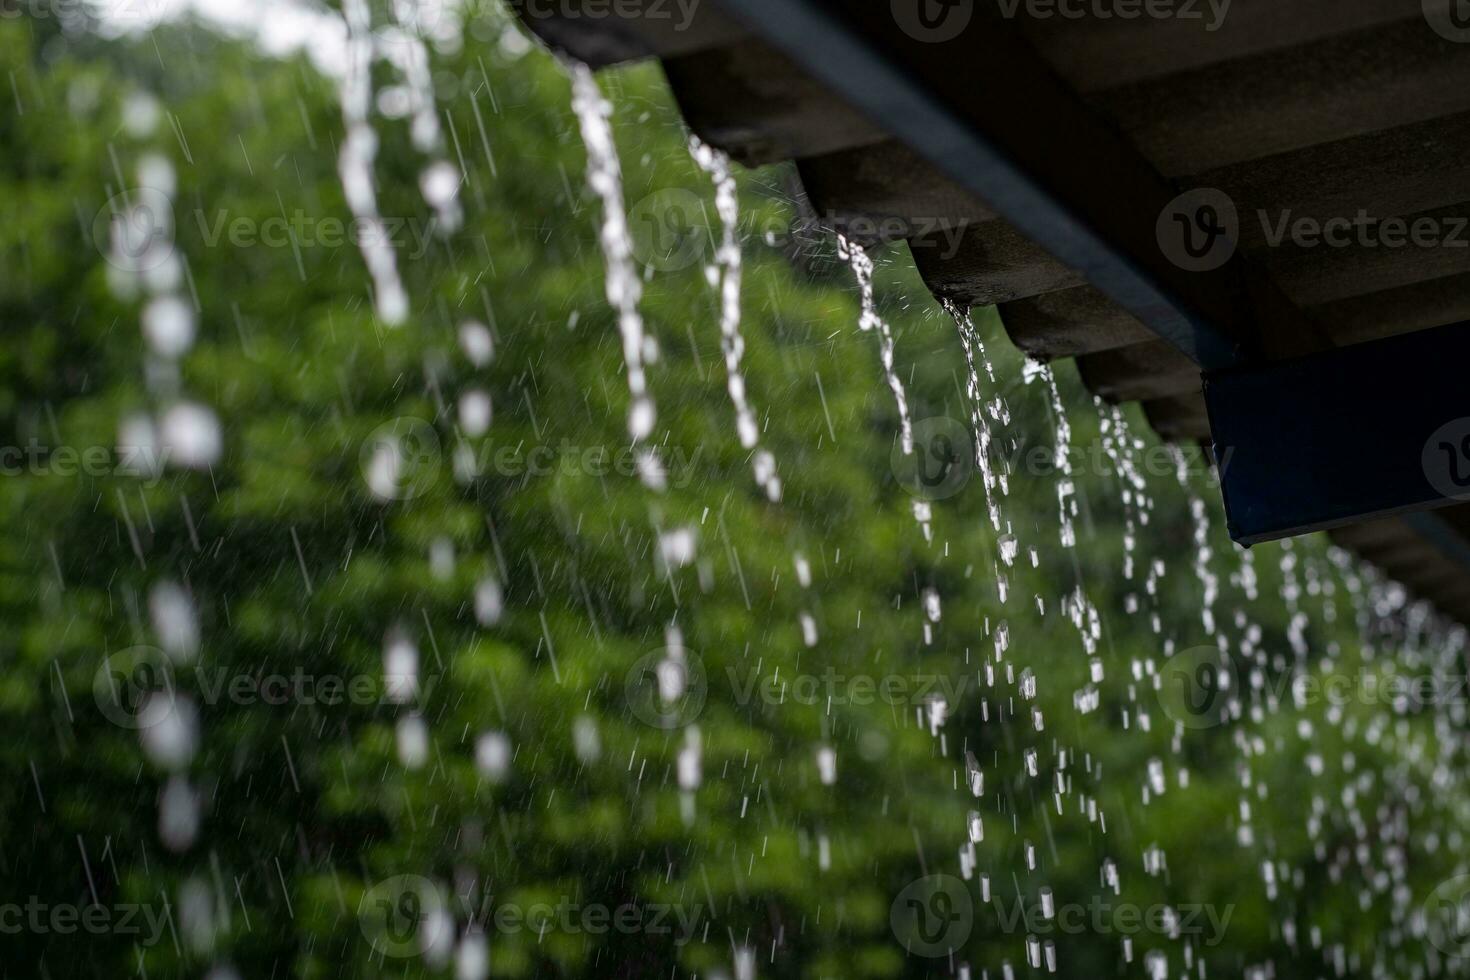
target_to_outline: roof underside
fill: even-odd
[[[1186,290],[1224,326],[1232,345],[1266,359],[1344,346],[1470,319],[1470,248],[1301,247],[1271,243],[1257,212],[1321,219],[1356,216],[1470,218],[1470,43],[1454,43],[1432,28],[1415,0],[1235,0],[1218,28],[1202,2],[1203,20],[998,17],[976,4],[976,23],[951,42],[913,46],[881,2],[855,4],[832,17],[881,46],[952,97],[978,130],[1001,133],[1000,146],[1093,225],[1152,242],[1160,204],[1192,188],[1217,188],[1234,200],[1241,217],[1236,259],[1215,278],[1182,279],[1177,269],[1145,267],[1165,291]],[[1075,358],[1086,387],[1112,402],[1138,401],[1154,430],[1169,440],[1208,441],[1210,434],[1198,361],[1118,302],[1095,269],[1086,275],[1034,242],[1042,237],[998,200],[982,200],[944,151],[875,123],[883,96],[816,79],[824,67],[764,21],[752,18],[767,0],[725,0],[723,9],[703,7],[686,30],[674,18],[526,19],[549,42],[596,66],[657,55],[689,125],[703,139],[750,166],[794,159],[813,209],[823,221],[860,239],[874,234],[907,239],[920,272],[934,294],[970,305],[995,305],[1014,344],[1040,359]],[[1331,536],[1461,621],[1470,622],[1470,505],[1335,528]],[[939,229],[962,230],[952,255]],[[823,8],[822,0],[784,0],[793,8]]]

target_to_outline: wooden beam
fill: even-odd
[[[1280,339],[1315,329],[1284,302],[1253,306],[1252,299],[1271,290],[1239,257],[1212,271],[1186,271],[1162,252],[1157,231],[1158,220],[1177,193],[1112,126],[1089,109],[988,5],[975,5],[976,25],[950,40],[933,43],[899,31],[888,4],[809,0],[724,0],[725,6],[893,136],[904,141],[985,202],[1017,230],[1110,297],[1133,316],[1198,363],[1219,367]]]
[[[1222,19],[1204,1],[1193,6],[1194,17],[1140,17],[1135,19],[1083,17],[1075,19],[1055,13],[1045,18],[1017,17],[1021,31],[1042,57],[1078,91],[1093,92],[1146,80],[1152,80],[1273,51],[1300,46],[1334,36],[1409,20],[1424,21],[1420,7],[1398,0],[1232,0]]]
[[[1202,381],[1198,367],[1169,345],[1157,340],[1149,341],[1081,357],[1077,361],[1080,375],[1087,388],[1095,394],[1113,402],[1146,401],[1179,395],[1198,394],[1202,389]]]
[[[1311,307],[1308,312],[1324,325],[1339,345],[1347,345],[1455,322],[1470,321],[1470,272],[1373,292],[1365,293]]]
[[[882,142],[887,135],[867,118],[778,49],[758,40],[750,40],[712,51],[664,59],[664,69],[687,124],[704,140],[720,147],[745,166],[755,167],[795,158],[820,155]]]
[[[1307,46],[1276,51],[1101,93],[1090,102],[1126,134],[1161,173],[1170,176],[1191,175],[1250,160],[1470,111],[1470,47],[1442,38],[1420,17],[1362,32],[1332,37]]]
[[[905,144],[891,140],[872,145],[797,160],[798,172],[813,209],[824,224],[858,239],[888,240],[933,237],[938,231],[994,220],[994,212],[974,195],[957,184]],[[865,236],[862,228],[874,229]]]
[[[1099,352],[1156,339],[1155,335],[1101,292],[1090,286],[1081,286],[1000,304],[999,312],[1012,343],[1029,355],[1042,361]]]

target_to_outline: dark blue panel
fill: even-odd
[[[1470,324],[1458,324],[1288,360],[1211,372],[1205,376],[1205,390],[1231,537],[1249,544],[1389,515],[1470,500]]]

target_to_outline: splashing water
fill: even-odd
[[[1060,539],[1064,548],[1070,549],[1076,546],[1075,518],[1078,510],[1072,467],[1071,425],[1053,371],[1049,365],[1036,361],[1027,361],[1024,377],[1028,384],[1037,377],[1046,384],[1051,406],[1055,436],[1054,465],[1058,473],[1056,493],[1058,502]]]
[[[950,300],[944,300],[943,304],[946,311],[955,322],[965,356],[967,372],[966,393],[970,401],[972,429],[975,441],[975,461],[981,473],[989,517],[993,528],[998,531],[1002,526],[1002,515],[997,493],[1008,494],[1007,480],[993,468],[991,459],[992,431],[986,417],[983,391],[977,362],[983,359],[991,384],[995,382],[993,370],[986,355],[983,343],[968,311],[963,311]]]
[[[175,252],[171,215],[178,182],[173,165],[160,152],[149,152],[139,161],[137,198],[128,207],[145,209],[154,220],[141,227],[130,212],[112,225],[109,283],[121,300],[145,299],[139,314],[140,335],[145,344],[143,374],[152,405],[149,411],[126,414],[119,425],[118,452],[125,458],[144,448],[148,464],[138,476],[160,475],[167,463],[187,469],[209,470],[223,455],[223,435],[215,410],[185,396],[181,362],[196,343],[196,306],[184,298],[182,266]],[[205,798],[190,775],[201,750],[202,728],[197,699],[169,684],[167,690],[149,693],[141,716],[152,723],[139,726],[139,742],[144,758],[167,778],[158,801],[157,833],[165,849],[183,856],[195,847],[203,826]],[[188,559],[173,577],[155,578],[147,596],[149,626],[158,648],[173,665],[198,664],[203,643],[197,601],[188,587]],[[180,932],[193,953],[213,957],[219,934],[212,919],[211,896],[198,874],[187,874],[177,896]],[[134,127],[133,135],[147,140],[157,126],[157,118]],[[181,492],[177,502],[188,520],[188,502]],[[138,559],[148,568],[142,548],[135,542]]]
[[[1201,621],[1206,634],[1212,636],[1217,632],[1213,608],[1219,593],[1219,580],[1210,567],[1213,551],[1209,544],[1210,534],[1210,523],[1205,502],[1190,486],[1187,460],[1177,446],[1171,446],[1170,450],[1176,464],[1176,474],[1180,484],[1187,491],[1190,510],[1195,525],[1194,538],[1196,549],[1194,568],[1202,587]]]
[[[628,422],[629,435],[636,443],[650,437],[656,421],[656,409],[647,384],[644,363],[653,347],[644,330],[644,322],[639,309],[642,287],[633,257],[633,246],[625,212],[621,167],[610,123],[612,106],[602,95],[590,67],[579,63],[570,66],[573,85],[573,105],[587,152],[587,181],[604,206],[599,240],[605,259],[605,286],[607,299],[617,313],[631,403]],[[644,483],[653,484],[647,475]]]
[[[753,465],[758,483],[773,503],[781,498],[781,483],[772,453],[759,447],[759,433],[755,415],[748,402],[746,381],[742,371],[745,342],[741,329],[742,256],[737,234],[739,216],[737,186],[726,155],[691,136],[690,151],[697,164],[711,177],[716,189],[716,210],[722,225],[720,242],[711,272],[719,290],[721,345],[727,373],[727,391],[735,411],[737,433],[742,448],[754,451]]]
[[[1464,766],[1463,705],[1419,707],[1432,716],[1435,740],[1405,733],[1414,711],[1396,704],[1358,718],[1334,705],[1316,717],[1270,688],[1278,671],[1295,681],[1349,659],[1335,644],[1325,651],[1315,649],[1314,624],[1332,621],[1345,592],[1362,629],[1365,661],[1391,647],[1408,663],[1449,676],[1463,671],[1464,632],[1448,635],[1427,611],[1409,605],[1402,588],[1354,573],[1350,559],[1338,552],[1327,567],[1305,546],[1280,546],[1280,596],[1291,617],[1281,632],[1295,659],[1277,652],[1282,637],[1268,634],[1251,618],[1249,606],[1260,594],[1253,556],[1236,550],[1239,565],[1228,581],[1212,572],[1211,529],[1205,502],[1191,492],[1187,501],[1196,544],[1195,573],[1202,592],[1202,623],[1221,650],[1250,673],[1230,693],[1230,741],[1235,746],[1239,801],[1224,840],[1251,852],[1241,857],[1256,884],[1278,912],[1280,931],[1294,950],[1298,916],[1327,968],[1343,976],[1360,954],[1322,939],[1322,928],[1305,920],[1305,889],[1325,876],[1363,908],[1386,904],[1396,937],[1377,940],[1380,954],[1424,933],[1428,913],[1415,907],[1405,881],[1410,839],[1433,819],[1454,827]],[[1043,732],[1036,670],[1019,662],[1025,643],[1012,644],[1009,624],[986,620],[985,631],[995,645],[995,663],[983,663],[983,675],[997,697],[979,710],[1007,724],[1003,751],[996,750],[992,788],[1020,779],[1046,812],[1062,815],[1064,799],[1105,835],[1107,829],[1096,797],[1078,796],[1072,786],[1086,775],[1100,782],[1091,762],[1052,737],[1051,747],[1012,743],[1023,734],[1014,723],[1029,718],[1033,732]],[[626,241],[621,190],[606,105],[588,73],[575,79],[582,120],[589,147],[589,181],[604,203],[603,246],[608,266],[608,296],[618,313],[633,400],[628,423],[637,440],[651,435],[655,420],[643,368],[654,349],[643,333],[638,304],[641,288]],[[174,462],[207,467],[221,452],[223,441],[209,409],[182,400],[177,362],[191,349],[197,329],[193,311],[173,284],[156,277],[133,287],[150,298],[140,318],[150,354],[149,389],[167,405],[205,412],[157,426],[149,414],[126,419],[130,439],[147,437],[181,449]],[[746,400],[740,320],[741,271],[733,177],[723,156],[697,143],[691,149],[713,179],[723,229],[714,267],[728,391],[742,448],[757,451],[752,461],[757,482],[773,502],[781,497],[774,459],[761,451],[755,412]],[[187,851],[199,835],[202,804],[185,771],[197,754],[200,736],[197,711],[184,699],[169,717],[141,737],[144,756],[169,774],[159,804],[159,835],[169,850]],[[1308,741],[1330,726],[1349,751],[1309,754],[1301,773],[1306,836],[1317,849],[1315,864],[1293,866],[1265,829],[1276,825],[1259,816],[1274,805],[1264,763],[1292,739]],[[986,404],[980,363],[993,386],[996,379],[971,321],[953,310],[970,373],[966,388],[976,440],[977,462],[985,476],[987,515],[996,532],[996,550],[1005,568],[1012,568],[1022,549],[1000,511],[1007,477],[993,468],[994,425],[1004,410],[998,398]],[[1149,523],[1150,500],[1122,410],[1097,404],[1104,448],[1120,477],[1124,530],[1124,579],[1134,579],[1138,531]],[[194,661],[201,646],[198,614],[184,576],[173,570],[153,576],[147,603],[153,637],[179,663]],[[1075,549],[1078,505],[1071,458],[1072,427],[1050,367],[1028,364],[1027,379],[1044,378],[1055,427],[1062,549]],[[1103,699],[1102,615],[1078,585],[1064,596],[1059,607],[1081,639],[1090,684],[1073,697],[1078,716],[1098,711]],[[840,243],[863,292],[862,330],[878,332],[885,378],[898,404],[905,452],[915,450],[904,389],[895,372],[893,335],[873,304],[872,260],[854,244]],[[1166,749],[1137,754],[1145,763],[1138,782],[1145,804],[1189,788],[1185,734],[1181,729]],[[702,732],[691,725],[675,745],[682,816],[692,822],[694,791],[717,778],[718,763],[704,764]],[[418,651],[410,639],[386,639],[383,673],[390,702],[417,708]],[[995,814],[993,798],[963,808],[965,839],[958,851],[964,880],[978,879],[982,900],[989,902],[990,875],[977,872],[986,831],[981,813]],[[511,777],[514,746],[503,732],[490,731],[472,741],[476,771],[491,785]],[[432,754],[429,730],[423,715],[412,709],[399,718],[395,732],[398,757],[405,768],[427,767]],[[179,896],[181,934],[191,946],[208,945],[216,931],[203,914],[199,878],[189,878]],[[669,572],[696,564],[698,542],[693,527],[660,532],[654,554]],[[470,438],[486,434],[492,422],[489,394],[478,386],[459,392],[459,427]],[[497,577],[481,574],[474,592],[473,615],[485,628],[499,624],[506,601]],[[461,332],[464,353],[475,369],[489,365],[494,347],[488,329],[467,323]],[[1136,656],[1127,686],[1130,712],[1139,701],[1134,690],[1159,689],[1153,650]],[[603,752],[595,723],[582,715],[572,729],[576,755],[586,765]],[[457,176],[430,166],[421,181],[425,196],[435,208],[458,201],[448,184]],[[933,697],[919,705],[919,722],[936,738],[960,704]],[[962,779],[956,764],[956,790],[983,801],[986,781],[977,759],[966,747]],[[1053,942],[1016,937],[1030,967],[1056,971],[1057,951]],[[822,785],[835,785],[839,775],[831,732],[824,732],[814,762]],[[488,950],[482,937],[468,936],[458,948],[469,964],[459,972],[483,976]],[[926,643],[942,621],[939,592],[921,591]],[[1164,877],[1170,871],[1163,848],[1149,843],[1141,855],[1144,873]],[[456,572],[453,547],[435,542],[431,567],[446,581]],[[1030,871],[1047,866],[1046,849],[1016,835],[1015,845]],[[731,935],[737,973],[754,977],[758,954]],[[686,670],[659,672],[660,695],[668,702],[682,694]],[[1154,633],[1159,634],[1157,586],[1163,575],[1162,560],[1148,561],[1145,588],[1154,601]],[[1175,956],[1189,975],[1205,975],[1202,955],[1186,940]],[[1099,883],[1119,895],[1122,855],[1103,860]],[[1038,892],[1041,916],[1052,920],[1063,897],[1046,884]],[[817,833],[818,866],[829,870],[838,837]],[[1170,954],[1150,950],[1144,963],[1152,975],[1170,975]],[[1017,824],[1003,808],[989,827],[992,846]],[[666,633],[669,665],[683,661],[683,640],[672,623]],[[1312,782],[1335,764],[1352,777],[1341,788]],[[792,555],[797,583],[810,589],[813,569],[803,555]],[[372,154],[353,159],[356,174],[372,190]],[[806,647],[817,643],[816,621],[803,611],[800,630]],[[1428,852],[1458,850],[1458,840],[1441,842],[1432,828]],[[173,179],[152,162],[147,186],[170,184]],[[660,483],[662,469],[651,461],[639,465],[649,481]],[[1228,616],[1222,588],[1245,595]],[[1247,968],[1247,975],[1277,975],[1279,964]],[[927,540],[932,540],[927,510],[914,505]],[[1403,764],[1376,764],[1389,751],[1402,752]],[[347,0],[350,18],[365,13],[360,0]],[[963,619],[967,611],[956,603],[947,622]],[[1123,940],[1125,962],[1133,962],[1131,940]],[[415,116],[416,147],[421,133],[429,127]],[[1136,714],[1138,731],[1149,732],[1146,716]],[[1014,975],[1007,961],[1001,970],[979,975]],[[1172,638],[1164,644],[1165,659],[1174,653]],[[858,766],[844,755],[844,773]],[[373,276],[380,304],[384,289]]]
[[[363,228],[363,234],[357,236],[373,284],[376,310],[380,320],[390,326],[401,326],[409,314],[409,299],[399,274],[390,236],[379,212],[375,187],[374,164],[378,149],[378,137],[370,121],[373,93],[371,75],[375,52],[371,13],[366,0],[343,0],[343,12],[347,25],[346,69],[340,87],[340,101],[347,132],[339,156],[339,173],[347,203],[355,219]]]
[[[710,177],[715,187],[715,205],[721,224],[721,237],[713,265],[709,271],[711,281],[717,287],[720,301],[721,346],[727,374],[727,393],[735,412],[737,436],[742,448],[753,451],[752,464],[756,481],[772,502],[780,501],[782,489],[774,455],[759,445],[759,432],[754,411],[750,406],[742,364],[746,342],[741,329],[741,294],[743,258],[738,237],[739,219],[737,185],[727,155],[691,135],[688,145],[693,159]],[[797,614],[803,645],[811,649],[818,644],[819,633],[815,617],[805,608]],[[811,586],[810,566],[800,553],[792,555],[798,582],[803,591]],[[819,749],[819,759],[827,757],[823,754],[832,750]]]
[[[424,23],[431,19],[439,19],[443,11],[431,9],[445,0],[394,0],[393,7],[395,23],[393,29],[379,32],[377,45],[386,59],[397,67],[404,80],[411,122],[410,135],[414,147],[429,158],[429,162],[420,175],[419,184],[423,198],[435,212],[435,230],[441,235],[450,235],[462,225],[463,213],[458,199],[462,173],[444,156],[444,142],[437,109],[428,49],[421,35]]]
[[[913,428],[905,388],[895,369],[895,343],[889,323],[877,312],[873,281],[874,263],[863,247],[838,234],[838,256],[849,263],[859,287],[861,310],[859,328],[864,331],[875,331],[879,338],[881,366],[898,411],[900,426],[899,437],[903,454],[910,457],[914,452]],[[912,505],[913,514],[920,525],[926,541],[932,541],[931,508],[928,501],[915,499]]]

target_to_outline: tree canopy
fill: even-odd
[[[990,309],[973,311],[977,369],[970,379],[962,329],[925,291],[903,246],[875,247],[877,313],[890,327],[920,451],[905,456],[897,410],[847,260],[804,216],[785,168],[738,173],[744,386],[782,488],[771,500],[736,429],[722,346],[717,202],[656,66],[603,72],[640,276],[656,427],[644,444],[629,440],[627,370],[566,70],[493,9],[433,53],[431,81],[465,222],[446,234],[420,188],[426,165],[392,65],[374,66],[377,206],[411,305],[401,326],[382,322],[338,165],[345,131],[336,85],[302,57],[274,58],[188,21],[109,41],[36,17],[0,18],[0,147],[0,443],[0,610],[0,887],[1,976],[353,976],[473,975],[479,933],[491,976],[911,977],[1065,975],[1435,976],[1464,969],[1436,913],[1465,861],[1463,634],[1317,537],[1241,551],[1226,539],[1212,476],[1199,447],[1163,447],[1136,413],[1093,402],[1068,366],[1023,365]],[[139,208],[165,243],[164,253],[117,254]],[[664,465],[662,491],[639,477],[650,446]],[[982,432],[992,480],[973,463]]]

